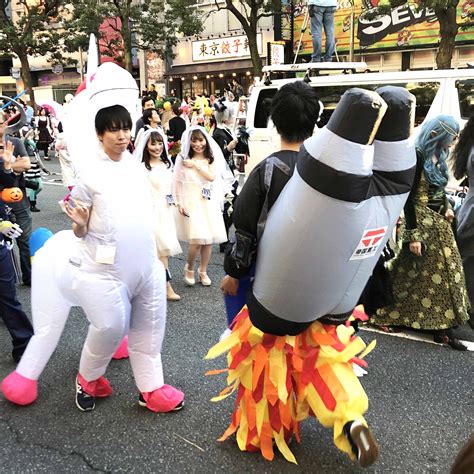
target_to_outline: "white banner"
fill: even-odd
[[[217,38],[206,40],[192,41],[192,58],[193,62],[198,62],[205,61],[205,62],[230,59],[250,57],[248,42],[246,35],[240,36],[233,36],[221,38]],[[262,33],[257,33],[257,45],[259,54],[262,55]]]

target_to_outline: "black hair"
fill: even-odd
[[[182,111],[179,104],[176,102],[175,102],[172,107],[173,112],[176,116],[180,116],[182,113]]]
[[[159,116],[158,112],[155,108],[151,108],[143,111],[143,113],[142,117],[143,121],[146,125],[150,125],[151,119],[151,117],[154,111],[157,112],[158,116]]]
[[[114,129],[125,129],[132,130],[132,122],[131,117],[127,109],[120,105],[116,105],[108,107],[99,110],[95,117],[95,127],[98,135],[103,135],[107,131]]]
[[[211,150],[210,145],[204,134],[199,130],[193,130],[190,137],[190,143],[195,138],[201,137],[205,139],[206,143],[206,147],[204,150],[203,154],[205,158],[209,161],[209,164],[213,164],[214,158]],[[191,146],[190,145],[189,154],[189,158],[193,159],[194,153],[194,152]]]
[[[280,135],[284,140],[290,143],[296,143],[301,142],[310,137],[313,133],[314,127],[319,117],[320,111],[320,105],[318,97],[314,89],[303,81],[296,81],[285,85],[279,89],[273,98],[271,103],[270,116]]]
[[[453,151],[452,158],[452,165],[454,177],[459,180],[466,176],[467,162],[474,144],[474,113],[465,125],[459,136],[459,140]]]
[[[142,108],[143,108],[146,102],[153,101],[154,104],[154,100],[152,96],[147,95],[143,97],[141,101],[142,103]]]
[[[168,157],[165,148],[165,144],[161,135],[157,132],[151,132],[151,133],[143,150],[142,161],[150,172],[152,168],[150,162],[150,158],[151,160],[150,154],[148,150],[148,143],[151,141],[152,144],[159,142],[163,143],[163,148],[162,153],[160,157],[162,162],[166,164],[169,169],[171,166],[171,162]]]
[[[215,110],[216,111],[221,113],[225,111],[227,108],[226,101],[225,97],[222,97],[220,98],[214,102],[213,106]]]

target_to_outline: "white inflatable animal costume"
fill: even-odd
[[[141,165],[126,150],[119,161],[114,161],[105,154],[93,130],[94,118],[98,110],[114,105],[121,105],[130,110],[134,108],[138,97],[137,85],[131,75],[115,64],[107,63],[98,68],[94,81],[80,95],[81,115],[74,114],[75,121],[82,118],[85,129],[79,178],[72,194],[73,198],[90,209],[87,233],[80,239],[75,237],[72,231],[63,231],[51,237],[35,256],[33,266],[32,293],[32,309],[35,334],[31,340],[16,370],[2,382],[2,391],[8,400],[21,405],[32,403],[37,397],[37,381],[57,345],[71,307],[82,306],[90,322],[89,330],[82,352],[78,380],[85,392],[92,396],[99,397],[111,394],[110,386],[103,376],[110,361],[119,344],[127,333],[130,359],[137,386],[147,407],[153,411],[170,411],[182,404],[184,393],[164,384],[160,350],[164,334],[166,315],[165,271],[156,254],[155,231],[153,224],[153,204],[150,184]],[[67,132],[71,134],[71,127],[65,124]],[[80,134],[82,129],[76,128],[73,133]]]

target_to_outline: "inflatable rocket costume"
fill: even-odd
[[[297,463],[287,444],[293,435],[300,439],[300,422],[313,415],[326,427],[333,427],[335,445],[363,466],[371,465],[378,457],[378,448],[363,417],[368,407],[367,397],[352,368],[352,363],[366,364],[361,359],[370,350],[354,332],[350,319],[362,291],[393,229],[409,193],[414,176],[416,159],[413,136],[415,98],[404,89],[388,86],[374,92],[353,88],[343,95],[328,124],[301,147],[295,171],[270,210],[261,239],[239,222],[239,209],[251,204],[251,196],[239,195],[234,211],[237,242],[231,255],[237,268],[248,265],[248,254],[256,253],[255,279],[247,295],[247,304],[235,318],[231,335],[212,348],[206,357],[214,358],[228,351],[228,385],[214,401],[221,400],[237,389],[237,400],[231,423],[221,440],[235,433],[240,450],[260,450],[266,459],[272,460],[274,443],[287,460]]]
[[[83,154],[78,179],[72,194],[73,201],[90,209],[87,232],[82,238],[77,238],[72,231],[62,231],[51,237],[35,255],[33,266],[32,309],[35,334],[31,340],[16,370],[2,381],[2,391],[8,400],[21,405],[32,403],[37,397],[37,381],[57,345],[71,307],[81,306],[89,319],[90,325],[82,353],[77,383],[86,395],[92,397],[104,397],[113,393],[104,375],[108,364],[124,336],[128,333],[128,348],[133,372],[140,395],[140,404],[154,411],[170,411],[182,406],[184,396],[182,392],[164,384],[160,350],[164,334],[166,313],[165,269],[157,257],[156,248],[151,186],[141,164],[126,151],[122,152],[119,160],[113,160],[107,155],[97,139],[94,128],[94,118],[99,111],[111,106],[120,105],[130,110],[135,107],[138,96],[137,84],[129,73],[112,63],[106,63],[97,69],[94,81],[76,97],[76,113],[69,115],[82,122],[82,127],[73,128],[70,123],[65,123],[66,132],[73,130],[76,135],[81,132]],[[78,149],[74,146],[70,146],[71,154]]]

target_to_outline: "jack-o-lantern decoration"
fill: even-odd
[[[4,202],[9,203],[13,203],[21,201],[23,198],[23,193],[20,188],[16,187],[11,187],[13,188],[4,188],[1,193],[1,200]]]

